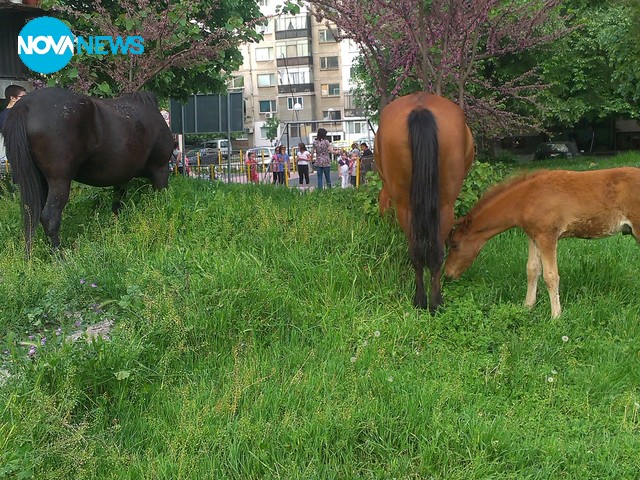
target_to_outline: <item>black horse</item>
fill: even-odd
[[[114,211],[116,214],[125,184],[134,177],[145,177],[150,179],[155,190],[168,186],[168,164],[173,147],[172,135],[158,108],[156,97],[150,93],[135,93],[108,100],[98,99],[58,88],[45,88],[29,94],[12,108],[6,120],[3,130],[8,158],[21,193],[27,255],[29,255],[37,225],[40,221],[55,250],[59,247],[59,230],[62,212],[68,201],[72,180],[98,187],[114,186]]]

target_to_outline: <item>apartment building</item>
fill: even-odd
[[[351,93],[351,69],[358,52],[357,46],[349,40],[336,41],[329,27],[316,21],[308,8],[303,7],[298,15],[272,18],[266,25],[258,27],[264,38],[260,43],[247,44],[242,47],[244,61],[241,69],[236,72],[230,86],[230,90],[243,91],[245,102],[245,131],[248,145],[262,146],[272,144],[266,135],[265,124],[272,118],[277,118],[280,124],[278,137],[281,142],[293,146],[301,141],[308,144],[315,138],[318,128],[325,128],[333,141],[351,141],[363,138],[372,138],[363,110],[355,107]],[[277,0],[258,0],[264,15],[274,14]]]

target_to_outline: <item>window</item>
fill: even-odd
[[[255,60],[258,61],[268,61],[273,60],[273,48],[269,47],[262,47],[258,48],[255,48]]]
[[[289,41],[276,46],[276,54],[278,58],[287,58],[302,57],[309,56],[309,44],[308,39],[301,39],[293,41]]]
[[[288,127],[292,139],[296,139],[301,137],[302,130],[300,125],[296,124],[290,124]]]
[[[264,140],[268,139],[267,127],[265,126],[261,126],[260,129],[260,137],[263,141]]]
[[[255,29],[257,33],[262,34],[269,34],[273,32],[272,27],[272,25],[270,21],[264,21],[266,22],[262,24],[258,24]]]
[[[259,112],[262,113],[270,113],[277,112],[277,104],[275,100],[261,100],[259,103]]]
[[[325,110],[327,111],[323,111],[323,119],[330,120],[339,120],[342,118],[340,110]]]
[[[228,83],[228,88],[231,89],[243,89],[244,87],[244,77],[242,76],[236,76],[231,79]]]
[[[291,97],[287,98],[287,104],[288,110],[295,110],[294,105],[298,104],[302,107],[304,106],[302,97]],[[301,107],[300,110],[302,109]]]
[[[323,30],[319,30],[319,43],[329,43],[336,42],[336,40],[331,30],[325,29]]]
[[[322,84],[321,87],[321,96],[339,96],[340,94],[340,85],[338,84]]]
[[[328,57],[321,57],[320,60],[320,69],[323,70],[337,70],[339,67],[339,57],[337,56],[330,56]]]
[[[280,69],[279,71],[280,85],[285,85],[304,84],[311,83],[310,76],[310,67],[290,67],[288,68]]]
[[[258,0],[258,5],[261,7],[265,7],[269,5],[269,0]]]
[[[264,87],[269,87],[274,86],[276,85],[275,78],[275,74],[258,74],[257,77],[257,83],[259,88]]]
[[[346,130],[347,134],[366,135],[368,131],[366,122],[346,122]]]
[[[304,14],[299,16],[291,17],[284,17],[276,19],[276,31],[294,30],[307,29],[307,18]]]

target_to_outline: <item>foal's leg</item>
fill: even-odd
[[[49,180],[48,189],[48,194],[45,205],[40,217],[45,233],[49,237],[53,249],[56,250],[60,247],[59,232],[62,212],[68,201],[70,190],[70,180],[64,179]]]
[[[549,294],[551,306],[551,314],[552,318],[556,318],[560,316],[561,312],[561,307],[559,297],[559,284],[560,278],[558,273],[557,260],[557,238],[543,238],[536,241],[542,259],[543,275]]]
[[[534,241],[530,237],[529,242],[529,252],[527,266],[527,292],[524,304],[527,308],[532,308],[535,304],[537,293],[537,286],[538,280],[542,272],[542,265],[539,251]]]

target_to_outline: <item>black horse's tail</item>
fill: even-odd
[[[14,182],[18,184],[21,193],[23,217],[27,250],[29,252],[32,241],[45,201],[47,193],[47,184],[44,176],[35,163],[32,157],[26,128],[28,109],[18,103],[9,113],[2,131],[5,141],[7,157],[13,173]]]
[[[410,196],[411,226],[411,240],[412,258],[424,263],[432,272],[440,267],[444,257],[444,251],[440,241],[440,207],[437,123],[432,112],[426,109],[413,110],[408,117],[409,142],[412,153],[412,178]]]

